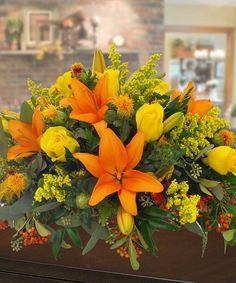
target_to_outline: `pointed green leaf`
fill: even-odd
[[[200,180],[200,184],[208,188],[212,188],[217,186],[221,183],[220,182],[212,180],[201,178]]]
[[[35,226],[38,232],[41,237],[45,237],[51,235],[51,233],[44,225],[39,222],[40,221],[35,220]]]
[[[64,229],[61,229],[57,230],[53,236],[52,241],[52,253],[55,258],[56,258],[61,248],[64,238],[65,234],[65,230]]]
[[[212,192],[217,199],[221,201],[222,200],[224,196],[223,189],[221,186],[216,186],[218,187],[214,187],[212,190]]]
[[[116,242],[110,247],[111,250],[116,249],[121,246],[127,241],[127,237],[124,237],[120,239]]]
[[[33,110],[29,104],[26,101],[22,103],[20,113],[20,120],[23,122],[28,123],[32,123],[33,112],[34,114]]]
[[[67,233],[74,244],[79,247],[82,248],[83,244],[82,245],[82,241],[79,235],[77,228],[67,228]]]
[[[148,249],[148,246],[144,239],[142,234],[141,233],[136,226],[136,231],[138,235],[140,243],[141,243],[144,249]]]
[[[211,192],[203,185],[200,183],[199,186],[201,191],[206,194],[210,196],[213,196]]]
[[[204,236],[206,235],[201,226],[198,222],[193,222],[195,223],[186,223],[184,226],[187,230],[198,235],[202,237],[206,237]]]
[[[137,257],[136,250],[133,244],[132,239],[131,237],[129,240],[129,254],[131,266],[133,270],[137,271],[139,269],[140,265],[138,261],[137,262]]]
[[[225,241],[230,242],[234,237],[234,236],[236,229],[230,229],[232,230],[228,230],[223,232],[223,236],[225,240]]]

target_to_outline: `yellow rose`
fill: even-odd
[[[156,140],[162,135],[163,131],[163,124],[164,110],[162,106],[158,103],[153,103],[155,104],[145,104],[139,108],[136,114],[136,119],[137,127],[138,131],[143,131],[145,135],[145,140],[148,141],[152,141]]]
[[[207,161],[209,166],[218,173],[222,175],[225,175],[230,172],[236,175],[236,149],[232,149],[231,147],[227,146],[220,146],[212,149],[208,155]]]
[[[72,137],[72,133],[69,131],[64,127],[60,126],[55,126],[57,127],[51,127],[46,130],[42,136],[41,140],[40,141],[40,145],[43,151],[50,157],[52,161],[62,161],[62,162],[66,161],[65,155],[66,151],[66,147],[71,153],[75,152],[76,148],[79,148],[79,143]]]
[[[132,232],[134,225],[134,219],[132,215],[127,212],[120,206],[118,209],[117,214],[117,223],[120,230],[124,235],[128,235]]]

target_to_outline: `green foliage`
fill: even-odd
[[[78,232],[77,228],[67,228],[66,231],[68,235],[74,244],[80,248],[84,247],[83,246],[83,244]]]
[[[32,123],[33,111],[33,110],[29,104],[25,101],[21,106],[20,115],[20,120],[23,122],[28,123]]]
[[[82,74],[78,77],[79,81],[80,81],[88,87],[89,89],[94,90],[95,87],[97,82],[96,75],[93,75],[91,70],[90,69],[87,71],[84,69],[83,68]]]
[[[3,128],[2,120],[0,118],[0,157],[5,158],[6,158],[7,154],[8,146],[8,140]],[[1,173],[0,171],[0,175],[1,177]],[[2,162],[1,159],[0,162]],[[1,169],[1,164],[0,167]]]
[[[53,234],[52,239],[52,253],[55,258],[57,258],[58,255],[61,248],[62,247],[65,234],[65,229],[61,229],[61,228],[59,229]]]

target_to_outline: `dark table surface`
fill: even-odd
[[[213,233],[209,236],[208,246],[204,258],[201,258],[201,238],[186,231],[172,232],[165,231],[156,233],[155,237],[159,251],[156,258],[146,252],[140,259],[141,269],[136,272],[132,270],[127,259],[122,258],[116,254],[116,252],[110,250],[108,245],[102,242],[97,245],[93,251],[85,256],[81,256],[81,252],[78,248],[74,248],[67,250],[63,249],[56,262],[51,254],[50,245],[28,247],[17,253],[11,251],[10,242],[11,230],[0,232],[0,282],[58,282],[110,283],[122,282],[137,283],[142,282],[146,283],[157,282],[172,282],[169,280],[205,283],[236,283],[236,247],[228,248],[226,255],[224,255],[223,241],[219,234]],[[22,277],[17,281],[13,277],[17,275]],[[36,281],[41,279],[46,277],[48,281]],[[88,239],[85,234],[81,236],[86,240]],[[7,276],[9,281],[2,280]]]

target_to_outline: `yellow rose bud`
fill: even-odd
[[[227,146],[220,146],[212,149],[209,153],[207,159],[208,165],[214,170],[218,173],[222,175],[225,175],[230,172],[236,175],[236,149],[232,149],[231,147]]]
[[[183,120],[184,116],[185,115],[181,112],[177,112],[173,114],[165,120],[163,124],[164,128],[164,133],[166,133],[173,129],[176,126]]]
[[[127,212],[120,206],[118,209],[117,214],[117,220],[118,226],[123,235],[128,235],[132,232],[134,225],[134,219],[132,215]]]
[[[66,160],[65,156],[66,152],[66,147],[72,154],[78,147],[79,149],[79,143],[72,137],[72,133],[69,131],[64,127],[60,126],[55,126],[57,127],[51,127],[46,130],[42,136],[40,143],[40,145],[43,151],[50,157],[52,161],[60,161],[65,162]]]
[[[159,139],[163,132],[163,124],[164,110],[162,106],[158,103],[150,104],[145,104],[139,108],[136,114],[136,119],[137,127],[138,131],[143,131],[145,135],[145,140],[148,141],[153,141]]]
[[[105,75],[109,76],[108,77],[107,82],[107,87],[108,93],[110,97],[116,97],[118,95],[119,87],[119,71],[117,70],[108,69],[110,70],[105,70],[104,73],[97,73],[97,76],[99,80]]]

